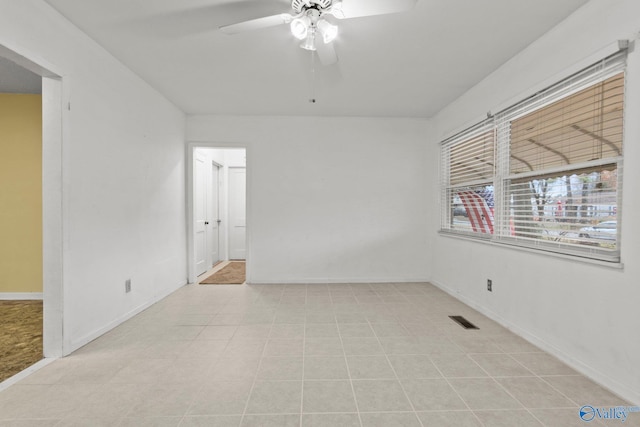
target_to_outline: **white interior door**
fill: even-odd
[[[208,233],[208,247],[209,259],[208,265],[212,266],[221,259],[220,254],[219,242],[220,234],[220,206],[219,202],[220,186],[220,167],[216,164],[212,162],[211,187],[209,192],[208,190],[209,200],[209,206],[207,212],[209,218]]]
[[[200,154],[196,153],[194,164],[194,206],[195,222],[194,226],[196,271],[197,276],[207,271],[209,266],[207,262],[207,228],[206,224],[207,220],[207,183],[206,158]]]
[[[228,196],[229,202],[229,259],[244,260],[246,257],[246,168],[233,167],[229,169],[229,192]]]

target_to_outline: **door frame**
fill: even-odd
[[[233,225],[231,223],[232,218],[231,211],[231,171],[234,169],[238,170],[239,169],[244,170],[245,176],[245,259],[246,257],[246,195],[246,178],[247,168],[239,166],[229,166],[228,169],[228,179],[227,186],[228,190],[227,197],[228,202],[227,205],[227,253],[229,260],[238,258],[231,258],[232,241],[232,237],[231,239]]]
[[[186,147],[186,205],[187,213],[186,217],[187,227],[187,260],[188,284],[197,283],[195,252],[194,225],[195,219],[194,198],[195,182],[194,169],[194,161],[195,149],[200,148],[231,149],[244,149],[246,157],[246,171],[247,175],[246,190],[246,282],[251,284],[252,258],[252,241],[251,237],[252,223],[252,184],[251,151],[247,144],[239,143],[203,142],[187,142]]]
[[[63,185],[65,176],[63,165],[65,161],[63,146],[68,137],[69,128],[68,119],[63,106],[69,98],[69,86],[62,83],[68,81],[68,77],[55,66],[43,60],[41,55],[14,44],[0,39],[0,56],[7,58],[28,70],[42,77],[42,202],[43,288],[43,352],[45,358],[59,358],[70,352],[64,336],[64,278],[65,262],[64,258],[66,219],[64,212],[66,201]]]
[[[208,194],[210,185],[208,182],[209,174],[207,170],[208,164],[206,156],[201,156],[194,151],[193,161],[194,159],[194,193],[194,239],[198,234],[202,233],[202,259],[198,256],[197,239],[194,240],[195,250],[194,255],[197,256],[195,260],[196,271],[196,275],[202,274],[210,269],[208,249],[208,229],[207,225],[209,194]],[[203,217],[198,217],[198,213],[196,208],[197,203],[201,198]],[[200,178],[202,182],[197,179],[198,164],[202,164],[201,169],[202,176]],[[196,223],[201,222],[201,227],[195,228]],[[202,261],[203,266],[198,267],[198,261]],[[203,187],[199,188],[198,184]]]
[[[208,180],[208,184],[210,187],[208,192],[207,207],[207,212],[211,217],[211,221],[216,221],[221,219],[220,200],[220,181],[221,171],[223,166],[212,160],[210,165],[207,166],[211,168],[211,174]],[[220,240],[221,234],[220,228],[220,223],[216,223],[217,231],[218,231],[217,245],[218,260],[214,260],[211,256],[211,249],[208,245],[214,241],[207,235],[207,262],[212,268],[217,262],[222,261]],[[216,198],[215,202],[217,207],[217,214],[215,220],[209,211],[209,203],[214,204],[213,190],[213,175],[214,168],[217,168],[217,179]]]

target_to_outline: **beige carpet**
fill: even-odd
[[[0,382],[16,374],[34,364],[43,358],[42,338],[43,332],[43,301],[0,301]]]
[[[245,261],[233,261],[223,268],[200,282],[200,284],[243,284],[246,279]]]

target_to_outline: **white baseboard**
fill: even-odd
[[[33,365],[18,373],[13,376],[8,378],[0,383],[0,392],[1,392],[37,371],[48,365],[56,360],[56,358],[46,358],[37,362]]]
[[[546,341],[538,336],[503,318],[499,315],[456,291],[439,282],[431,280],[430,283],[479,312],[498,323],[519,336],[548,353],[556,357],[574,369],[597,383],[608,390],[635,405],[640,405],[640,392],[629,387],[601,372],[595,369]]]
[[[67,356],[87,344],[113,329],[151,306],[175,292],[183,286],[187,286],[189,284],[183,284],[176,287],[172,287],[157,295],[150,300],[137,307],[114,320],[102,327],[84,336],[65,345],[63,351],[63,356]]]
[[[313,278],[291,279],[287,279],[274,281],[269,279],[253,280],[247,283],[254,285],[281,284],[342,284],[377,283],[427,283],[430,281],[424,277],[418,278],[400,278],[394,277],[382,278],[378,276],[369,278],[365,277],[357,278]]]
[[[0,300],[43,300],[43,293],[29,292],[20,293],[6,292],[0,292]]]

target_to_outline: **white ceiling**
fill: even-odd
[[[330,67],[316,66],[314,83],[311,54],[299,48],[286,25],[232,36],[225,35],[216,30],[218,26],[289,11],[289,1],[280,0],[45,0],[188,114],[291,115],[430,117],[576,10],[588,0],[419,0],[415,9],[405,13],[339,21],[340,33],[335,45],[340,59],[338,64]],[[309,98],[317,98],[315,105],[309,102]]]

